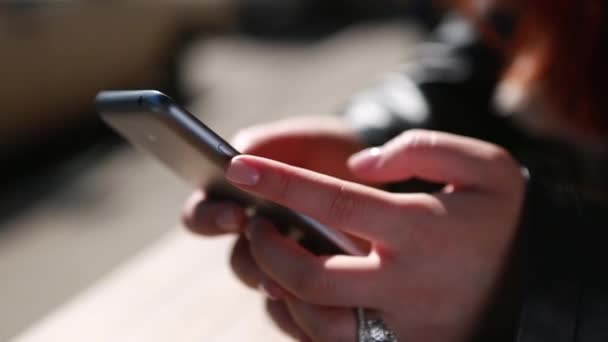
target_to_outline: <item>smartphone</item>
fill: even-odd
[[[240,153],[219,135],[163,93],[152,90],[139,90],[135,91],[103,91],[96,96],[96,107],[102,119],[112,128],[139,149],[152,155],[179,176],[196,188],[205,188],[211,197],[236,201],[250,209],[250,211],[268,218],[278,225],[283,233],[297,240],[304,246],[316,254],[339,254],[364,255],[364,249],[350,237],[339,231],[326,226],[307,216],[271,202],[257,198],[229,184],[223,177],[224,172],[230,161]]]

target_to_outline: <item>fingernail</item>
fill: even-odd
[[[225,175],[228,180],[239,185],[252,186],[256,185],[259,182],[260,176],[259,172],[254,168],[248,165],[243,161],[237,158],[231,162]]]
[[[351,156],[349,160],[349,164],[353,167],[355,167],[360,170],[369,169],[375,166],[380,158],[382,152],[380,148],[375,147],[368,149],[364,150]]]
[[[217,226],[221,229],[227,232],[237,232],[240,228],[240,223],[236,213],[232,210],[225,210],[217,216],[216,221]]]
[[[267,285],[263,282],[259,284],[258,289],[265,297],[273,301],[278,301],[279,299],[276,295],[271,292],[273,291],[269,289]]]

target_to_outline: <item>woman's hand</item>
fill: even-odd
[[[233,142],[236,148],[244,153],[261,156],[344,179],[355,179],[347,165],[349,156],[365,147],[348,124],[338,118],[330,117],[303,117],[252,127],[237,134]],[[193,194],[184,206],[183,223],[193,232],[208,236],[242,232],[247,220],[244,209],[235,203],[223,201],[216,201],[208,197],[203,188]],[[232,252],[231,265],[238,277],[249,287],[259,287],[266,292],[275,292],[279,291],[274,285],[262,279],[268,279],[259,269],[252,258],[247,240],[243,237],[239,237]],[[284,302],[268,302],[268,311],[281,320],[277,322],[285,331],[289,332],[296,338],[303,336],[299,331],[288,314],[278,314],[288,312]]]
[[[506,151],[494,145],[477,140],[443,133],[424,131],[410,131],[393,140],[383,147],[362,152],[352,157],[349,163],[351,170],[361,181],[378,182],[391,182],[409,179],[414,177],[446,185],[442,192],[433,194],[394,194],[259,157],[243,156],[234,159],[225,175],[230,181],[242,189],[291,208],[314,218],[327,225],[372,242],[372,252],[366,257],[341,256],[317,257],[278,233],[269,222],[258,219],[249,222],[246,233],[253,258],[263,273],[257,269],[256,278],[262,280],[273,299],[283,299],[269,304],[270,313],[281,327],[295,336],[304,334],[314,341],[356,341],[356,323],[352,308],[361,307],[377,310],[402,341],[466,341],[478,323],[507,263],[516,231],[524,195],[525,179],[518,165]]]
[[[288,119],[269,124],[255,126],[239,132],[233,140],[233,144],[241,153],[260,156],[326,174],[343,179],[353,179],[353,175],[347,166],[346,161],[351,155],[364,147],[348,124],[338,118],[330,117],[303,117]],[[196,191],[187,202],[184,208],[183,217],[184,224],[193,231],[205,235],[216,235],[240,231],[245,221],[244,209],[231,202],[220,202],[208,199],[204,189]]]

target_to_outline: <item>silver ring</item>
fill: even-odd
[[[368,314],[363,308],[357,308],[358,332],[358,342],[398,342],[396,337],[392,330],[388,327],[381,318],[376,317],[372,314]]]

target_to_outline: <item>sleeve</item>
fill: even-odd
[[[557,186],[554,180],[542,178],[534,167],[531,173],[519,234],[512,252],[511,265],[503,276],[505,280],[501,288],[497,289],[483,319],[480,323],[472,342],[494,341],[499,342],[593,342],[608,341],[608,276],[605,270],[608,259],[608,249],[606,245],[608,238],[608,206],[590,199],[584,199],[575,191],[563,186]]]
[[[517,342],[585,342],[608,341],[608,274],[607,270],[608,254],[608,230],[608,206],[593,200],[582,198],[573,190],[557,186],[549,180],[534,178],[534,171],[530,185],[522,230],[523,258],[522,272],[523,303],[519,325]]]

